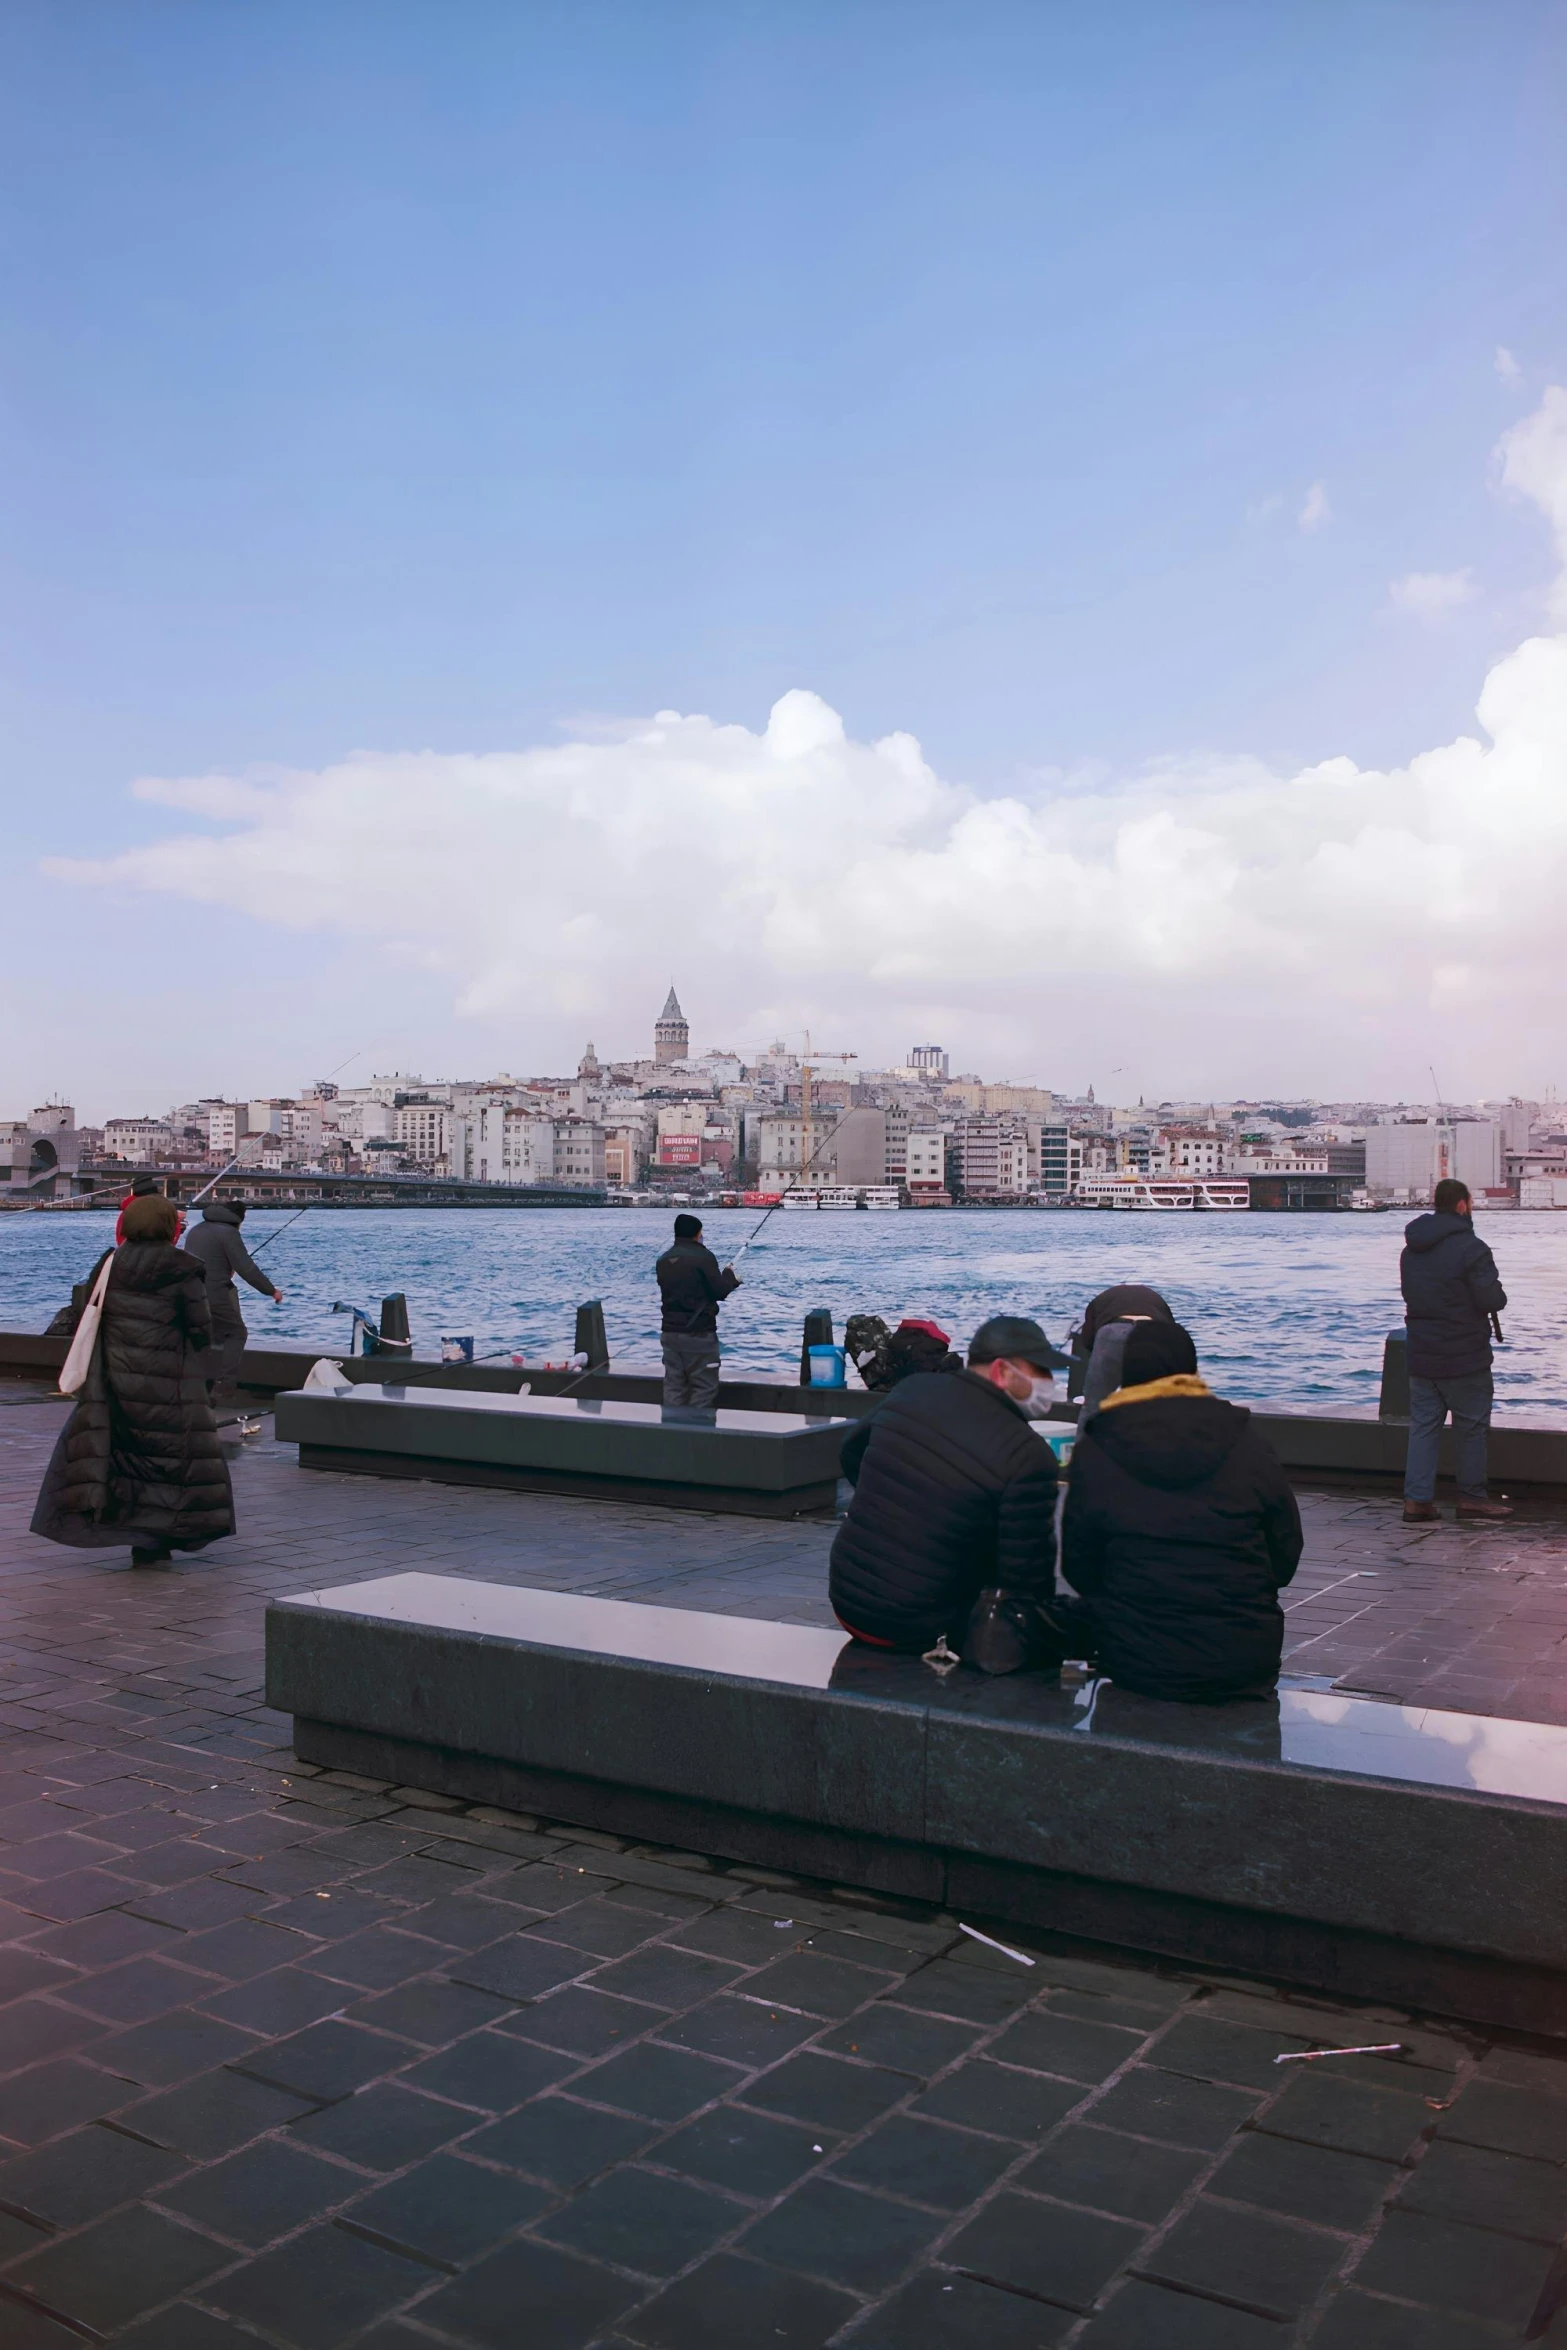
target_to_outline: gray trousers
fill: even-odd
[[[1493,1374],[1488,1370],[1437,1381],[1410,1374],[1410,1422],[1404,1489],[1406,1500],[1425,1502],[1434,1500],[1441,1433],[1450,1411],[1455,1435],[1457,1488],[1462,1499],[1487,1498],[1487,1439],[1493,1399]]]
[[[716,1333],[687,1336],[665,1332],[661,1338],[664,1369],[663,1404],[711,1409],[716,1405],[720,1374],[720,1344]]]
[[[241,1361],[248,1335],[247,1327],[239,1316],[214,1314],[212,1343],[199,1362],[207,1385],[209,1400],[220,1392],[230,1401],[236,1390]]]

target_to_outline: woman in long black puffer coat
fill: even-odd
[[[233,1497],[198,1359],[213,1335],[204,1269],[198,1259],[172,1245],[179,1225],[175,1207],[161,1195],[137,1199],[124,1211],[125,1240],[114,1256],[91,1371],[49,1462],[32,1522],[32,1532],[77,1548],[132,1547],[133,1566],[163,1566],[173,1550],[192,1551],[234,1531]]]

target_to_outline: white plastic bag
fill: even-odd
[[[303,1384],[303,1392],[347,1392],[352,1386],[345,1373],[341,1364],[326,1358],[316,1360]]]
[[[86,1383],[98,1337],[104,1299],[114,1259],[112,1250],[106,1257],[77,1327],[60,1374],[59,1389],[62,1394],[75,1397]]]

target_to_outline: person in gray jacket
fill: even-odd
[[[209,1396],[220,1387],[232,1388],[237,1381],[241,1357],[248,1333],[235,1286],[235,1276],[275,1303],[282,1303],[282,1293],[255,1263],[239,1233],[246,1212],[243,1204],[220,1202],[204,1208],[202,1222],[187,1232],[182,1246],[203,1264],[213,1327],[213,1344],[206,1368]]]

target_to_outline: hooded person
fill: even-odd
[[[1458,1520],[1504,1520],[1512,1515],[1508,1503],[1488,1495],[1488,1435],[1493,1403],[1491,1324],[1508,1302],[1491,1251],[1474,1230],[1470,1189],[1456,1178],[1445,1178],[1435,1186],[1433,1212],[1416,1217],[1407,1225],[1399,1272],[1406,1313],[1410,1414],[1405,1481],[1405,1522],[1437,1520],[1435,1494],[1441,1431],[1450,1412],[1455,1432]]]
[[[185,1235],[184,1250],[204,1266],[212,1326],[212,1349],[206,1371],[209,1395],[236,1382],[248,1333],[235,1285],[235,1276],[275,1303],[282,1303],[282,1293],[256,1264],[240,1236],[246,1210],[242,1203],[216,1202],[203,1210],[202,1221]]]
[[[718,1334],[718,1310],[726,1298],[742,1284],[731,1266],[722,1267],[703,1241],[701,1219],[685,1212],[674,1219],[673,1244],[656,1262],[655,1271],[661,1294],[661,1342],[664,1370],[663,1401],[666,1408],[711,1411],[716,1405],[720,1380],[721,1349]]]
[[[1054,1394],[1053,1372],[1067,1363],[1035,1320],[1004,1315],[984,1324],[969,1346],[967,1369],[916,1372],[901,1379],[843,1441],[840,1464],[855,1491],[830,1553],[829,1597],[843,1628],[867,1644],[919,1654],[944,1634],[958,1646],[981,1592],[998,1589],[1043,1608],[1054,1595],[1056,1476],[1054,1453],[1030,1423],[1046,1414]]]
[[[235,1530],[232,1491],[202,1377],[201,1358],[211,1344],[212,1323],[200,1261],[172,1244],[179,1222],[173,1204],[159,1195],[133,1199],[124,1212],[125,1240],[112,1259],[98,1338],[86,1383],[53,1451],[31,1524],[33,1532],[70,1548],[130,1548],[133,1566],[163,1566],[173,1550],[194,1551]]]
[[[1080,1421],[1086,1421],[1121,1383],[1122,1356],[1129,1333],[1138,1323],[1151,1320],[1174,1324],[1174,1314],[1162,1294],[1143,1284],[1120,1284],[1100,1293],[1087,1304],[1076,1340],[1076,1353],[1087,1358],[1082,1395]]]
[[[1072,1459],[1062,1532],[1062,1575],[1093,1611],[1100,1668],[1114,1683],[1148,1697],[1205,1702],[1269,1693],[1277,1680],[1284,1625],[1277,1594],[1293,1577],[1303,1546],[1299,1511],[1281,1464],[1244,1409],[1213,1396],[1200,1376],[1193,1339],[1179,1324],[1151,1319],[1136,1323],[1125,1341],[1121,1384],[1081,1428]]]

